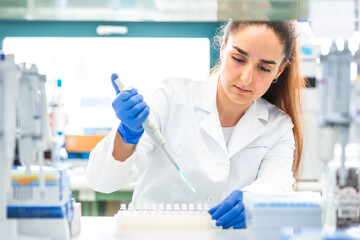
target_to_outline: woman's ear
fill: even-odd
[[[290,62],[289,60],[286,60],[279,68],[278,72],[275,78],[276,79],[279,77],[286,67]]]

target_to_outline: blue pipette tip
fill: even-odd
[[[188,178],[182,170],[179,165],[175,165],[176,168],[179,174],[183,180],[187,185],[193,192],[194,193],[196,193],[196,190],[195,189]]]

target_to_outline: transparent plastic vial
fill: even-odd
[[[324,225],[325,229],[344,229],[352,227],[360,228],[360,184],[359,186],[360,178],[359,179],[360,171],[360,144],[348,144],[346,148],[345,175],[345,182],[341,184],[340,177],[341,166],[340,159],[339,148],[335,148],[335,152],[334,159],[331,161],[327,170],[327,181],[326,192],[324,192],[326,200],[326,206],[324,210]]]

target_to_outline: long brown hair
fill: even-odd
[[[300,168],[303,146],[303,103],[302,89],[307,86],[307,80],[301,75],[300,62],[298,48],[296,25],[296,21],[238,21],[230,20],[221,28],[221,32],[218,36],[218,43],[222,41],[226,44],[230,35],[243,28],[254,25],[264,25],[273,30],[278,37],[283,46],[284,54],[285,56],[282,63],[288,61],[290,62],[279,77],[277,83],[271,85],[266,93],[262,97],[289,115],[294,126],[293,131],[295,142],[294,160],[292,169],[294,178],[298,181],[300,176]],[[221,63],[220,60],[217,65],[212,69],[211,74],[216,72],[220,69]]]

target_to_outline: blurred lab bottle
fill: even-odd
[[[64,160],[68,158],[68,155],[65,146],[65,134],[66,118],[64,110],[63,94],[62,81],[61,79],[57,79],[57,82],[55,94],[55,99],[52,107],[52,111],[50,115],[52,119],[52,132],[54,137],[54,141],[55,159],[58,160]]]
[[[360,205],[359,176],[359,171],[360,163],[359,165],[360,150],[359,146],[355,144],[349,144],[346,148],[346,160],[345,164],[346,174],[346,180],[344,184],[341,184],[340,177],[340,156],[339,149],[335,149],[335,153],[334,160],[331,165],[330,169],[332,177],[334,177],[334,202],[333,200],[334,208],[334,217],[336,229],[360,228]]]
[[[352,228],[360,228],[360,180],[359,176],[360,170],[360,143],[359,138],[354,142],[348,141],[346,145],[342,144],[336,144],[334,148],[334,156],[330,162],[326,172],[327,178],[327,191],[325,194],[326,198],[325,219],[325,229],[333,230],[334,229],[342,230]],[[343,112],[342,116],[346,116],[350,115],[346,111],[350,112],[350,102],[342,101],[347,98],[345,95],[355,94],[352,99],[352,108],[356,111],[353,115],[352,122],[349,122],[348,128],[359,120],[357,109],[360,109],[359,103],[359,96],[355,96],[360,93],[358,87],[359,82],[355,83],[352,87],[343,85],[350,83],[350,75],[348,65],[354,60],[358,62],[358,52],[353,58],[345,46],[345,51],[334,53],[329,55],[338,61],[349,64],[339,64],[337,68],[332,68],[331,71],[337,71],[333,74],[338,77],[332,80],[337,81],[332,84],[334,90],[341,87],[348,91],[341,91],[342,95],[338,95],[337,97],[333,97],[335,105],[334,104],[335,112]],[[344,165],[345,175],[345,181],[341,181],[342,159],[342,154],[345,154],[345,161]],[[345,77],[342,82],[339,76]],[[345,105],[338,107],[340,102]],[[338,124],[334,124],[334,128]]]

